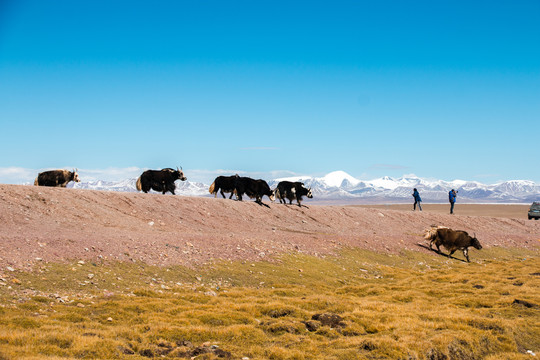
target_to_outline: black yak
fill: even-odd
[[[148,170],[143,172],[137,180],[136,185],[137,190],[146,193],[151,189],[160,192],[164,194],[168,191],[175,195],[175,188],[176,190],[175,181],[178,180],[184,181],[188,179],[184,175],[182,170],[180,169],[175,170],[171,168],[166,168],[161,170]]]
[[[292,204],[292,201],[296,199],[298,206],[302,207],[301,203],[303,195],[309,198],[314,198],[310,189],[305,188],[303,183],[299,182],[282,181],[278,183],[278,184],[275,190],[274,189],[275,196],[281,203],[286,204],[285,198],[289,200],[289,204]]]

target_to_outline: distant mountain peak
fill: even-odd
[[[360,181],[347,173],[343,171],[336,171],[329,173],[320,179],[326,184],[331,187],[341,187],[344,182],[348,185],[356,186]]]

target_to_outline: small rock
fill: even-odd
[[[148,222],[149,227],[150,226],[153,226],[154,225],[154,221],[152,221]]]
[[[18,285],[22,284],[23,283],[19,280],[15,278],[11,280],[12,283]]]
[[[89,278],[87,279],[91,279],[94,278],[95,275],[91,273],[89,273],[87,277]]]
[[[113,320],[113,318],[112,317],[108,317],[107,320],[108,322],[112,322]]]
[[[39,257],[36,257],[35,260],[38,261],[43,261],[43,259]]]
[[[320,328],[321,324],[319,321],[311,320],[303,322],[306,326],[306,329],[311,332],[317,331]]]
[[[15,269],[11,267],[10,267],[5,268],[9,271],[13,272],[14,270],[15,272]]]
[[[86,306],[84,304],[80,303],[79,304],[78,302],[77,307],[83,308]]]
[[[217,293],[211,290],[204,293],[204,294],[208,296],[217,296]]]
[[[377,214],[381,217],[385,217],[385,215],[381,213],[379,213]]]
[[[526,307],[529,308],[539,308],[540,306],[536,304],[524,300],[516,299],[513,302],[513,304],[521,305]]]
[[[80,265],[84,265],[85,263],[85,262],[81,260],[82,261],[78,261],[79,266]]]
[[[332,328],[341,327],[345,327],[345,324],[342,317],[336,314],[332,313],[324,313],[322,314],[317,314],[313,315],[311,320],[316,320],[320,322],[324,326],[329,326]]]

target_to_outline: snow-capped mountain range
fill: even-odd
[[[526,180],[512,180],[494,184],[483,184],[479,182],[458,180],[449,181],[424,179],[413,175],[405,175],[399,178],[384,177],[367,181],[357,179],[342,171],[335,171],[321,177],[302,176],[276,179],[268,181],[271,188],[275,188],[280,180],[299,181],[304,183],[306,187],[311,187],[314,197],[313,201],[319,200],[349,203],[396,203],[412,201],[412,189],[417,188],[421,195],[423,201],[436,203],[448,201],[448,192],[452,189],[458,190],[458,202],[481,203],[529,203],[533,201],[540,201],[540,184]],[[128,179],[117,182],[97,181],[76,183],[73,187],[83,189],[135,192],[135,179]],[[177,181],[177,194],[188,196],[211,196],[208,192],[209,185],[199,182]]]

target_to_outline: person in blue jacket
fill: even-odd
[[[419,211],[422,211],[421,204],[420,205],[421,201],[422,201],[418,191],[415,187],[413,190],[413,194],[412,195],[414,199],[413,211],[417,210],[416,209],[416,205],[418,204]]]
[[[457,195],[457,191],[453,189],[449,192],[449,201],[451,206],[450,207],[450,214],[453,214],[454,206],[454,205],[456,201]]]

